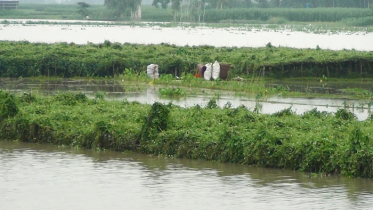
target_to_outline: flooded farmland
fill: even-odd
[[[103,43],[106,39],[112,42],[125,43],[148,44],[157,44],[166,43],[181,46],[187,45],[192,46],[208,45],[219,47],[264,47],[267,43],[271,42],[273,46],[277,46],[297,48],[310,48],[314,49],[318,46],[323,49],[339,50],[346,49],[353,49],[363,51],[373,51],[373,33],[363,32],[333,32],[326,29],[321,32],[316,33],[312,33],[301,31],[295,31],[291,29],[275,29],[248,27],[214,28],[206,26],[191,27],[185,26],[163,27],[149,23],[144,25],[111,25],[110,22],[106,25],[101,22],[97,25],[90,23],[86,25],[75,25],[73,20],[65,24],[27,24],[27,20],[9,20],[18,22],[21,24],[0,24],[0,40],[17,41],[23,41],[47,43],[65,42],[69,43],[73,42],[77,44],[98,43]],[[50,20],[42,20],[45,22],[54,22]]]
[[[191,88],[190,92],[196,93],[179,98],[168,98],[162,97],[158,90],[160,86],[151,86],[146,83],[126,82],[108,80],[104,81],[94,80],[55,80],[35,81],[24,79],[20,81],[17,79],[1,79],[0,89],[6,90],[17,93],[27,92],[31,92],[49,95],[55,94],[59,92],[68,91],[81,92],[94,99],[96,93],[100,92],[104,93],[105,100],[120,100],[137,101],[141,103],[152,104],[155,102],[167,103],[171,103],[184,107],[189,107],[197,105],[204,107],[213,98],[217,99],[217,103],[220,107],[224,107],[228,103],[233,107],[245,106],[253,111],[255,107],[260,113],[267,114],[272,114],[290,108],[298,115],[315,108],[320,111],[335,112],[339,109],[343,108],[347,108],[357,116],[358,120],[365,120],[370,116],[371,112],[370,107],[368,107],[369,100],[326,99],[324,98],[289,98],[278,95],[260,98],[259,100],[254,97],[240,96],[233,92],[203,89],[195,89]],[[313,86],[307,87],[312,90]],[[369,85],[365,87],[369,90]]]
[[[352,209],[367,210],[373,207],[373,183],[371,179],[354,178],[335,176],[321,177],[315,174],[294,172],[289,170],[268,169],[213,162],[145,156],[140,154],[76,149],[68,147],[0,141],[0,209],[8,210],[79,209],[167,209],[282,209],[286,210],[299,209]],[[106,40],[123,43],[155,44],[166,43],[178,45],[204,45],[236,47],[261,47],[270,42],[275,46],[282,46],[300,48],[316,48],[317,45],[325,50],[354,49],[364,51],[373,51],[373,33],[331,33],[316,34],[284,30],[280,31],[270,30],[229,28],[223,29],[213,29],[206,27],[187,28],[183,27],[164,28],[157,26],[142,27],[138,26],[73,25],[43,24],[2,24],[0,28],[0,40],[54,43],[61,42],[84,44],[88,42],[101,43]],[[11,79],[1,78],[0,89],[14,93],[32,92],[36,94],[49,95],[67,91],[81,92],[92,98],[98,93],[103,93],[106,100],[125,100],[151,104],[155,102],[172,103],[185,107],[198,105],[205,106],[214,97],[221,108],[230,102],[232,107],[245,106],[252,110],[256,109],[265,114],[271,114],[290,107],[297,114],[316,108],[320,111],[334,112],[341,108],[347,108],[356,115],[359,120],[366,120],[372,114],[367,100],[356,100],[313,98],[289,98],[278,95],[258,99],[237,94],[233,92],[190,89],[194,94],[175,99],[161,97],[158,90],[160,86],[117,81],[73,80],[65,79],[36,81],[24,79]],[[335,94],[343,88],[359,88],[372,92],[371,84],[337,85],[331,85],[327,87],[283,84],[277,81],[272,86],[283,85],[300,92],[315,91],[330,91]]]

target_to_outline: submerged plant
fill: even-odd
[[[98,92],[96,92],[95,95],[95,99],[98,100],[104,100],[104,92],[100,91]]]
[[[159,93],[163,96],[173,97],[177,97],[186,96],[186,91],[178,87],[173,87],[171,88],[159,88]]]
[[[215,98],[211,98],[206,106],[206,108],[211,109],[219,108],[218,107],[217,102]]]

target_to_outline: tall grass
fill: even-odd
[[[349,26],[373,26],[373,16],[369,16],[369,17],[350,18],[344,19],[343,20],[344,23]]]

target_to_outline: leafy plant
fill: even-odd
[[[162,96],[173,97],[177,97],[186,96],[186,91],[178,87],[174,88],[176,87],[172,87],[170,88],[159,88],[159,92]]]
[[[9,117],[14,117],[19,111],[19,109],[15,101],[15,96],[8,93],[4,92],[0,90],[0,122],[5,119]]]

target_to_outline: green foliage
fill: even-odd
[[[347,120],[352,120],[356,119],[356,117],[353,113],[346,109],[339,109],[335,114],[335,115],[338,119]]]
[[[300,8],[253,8],[248,9],[244,8],[233,8],[235,9],[217,10],[206,10],[205,17],[205,22],[219,22],[225,20],[257,20],[266,21],[268,20],[273,22],[276,19],[281,22],[289,21],[306,22],[334,22],[341,21],[347,18],[360,18],[364,17],[371,16],[371,12],[369,9],[345,8],[316,8],[312,9]]]
[[[261,8],[252,8],[257,5],[249,1],[228,1],[223,4],[222,11],[217,1],[211,3],[204,8],[203,1],[191,2],[189,6],[181,5],[179,0],[173,0],[171,9],[166,7],[170,0],[157,0],[152,3],[160,6],[165,9],[158,9],[152,6],[142,5],[142,20],[147,21],[171,22],[180,11],[181,7],[189,12],[183,12],[183,17],[182,21],[201,22],[237,22],[244,21],[242,22],[262,23],[266,21],[271,24],[283,24],[287,21],[293,21],[304,22],[308,21],[315,22],[332,22],[341,21],[349,25],[365,25],[372,14],[371,9],[366,9],[368,5],[348,5],[348,7],[359,7],[365,9],[351,8],[346,8],[345,4],[335,4],[342,5],[338,8],[315,8],[309,9],[305,8],[304,2],[293,4],[282,1],[280,7],[299,7],[297,8],[278,8],[279,6],[273,3],[267,4],[264,0]],[[112,0],[105,1],[105,5],[89,5],[89,12],[87,7],[83,7],[78,4],[78,12],[75,4],[20,4],[18,10],[0,10],[0,17],[11,19],[39,19],[80,20],[88,13],[91,20],[131,20],[131,15],[140,1],[136,0]],[[331,7],[331,5],[325,5],[321,2],[332,2],[330,1],[317,1],[323,6]]]
[[[173,97],[177,97],[186,96],[186,91],[178,87],[174,88],[176,87],[172,87],[170,88],[159,88],[159,92],[162,96]]]
[[[323,111],[321,112],[316,109],[318,108],[315,108],[311,110],[306,112],[303,114],[303,118],[309,118],[313,117],[320,118],[325,117],[329,114],[327,112]]]
[[[157,63],[160,67],[161,78],[160,83],[170,81],[176,69],[183,77],[184,81],[191,85],[201,84],[203,80],[193,77],[197,63],[211,62],[212,58],[218,58],[219,63],[228,63],[232,66],[229,73],[230,77],[237,76],[251,75],[257,77],[262,76],[264,68],[266,77],[272,77],[276,78],[305,76],[316,77],[327,74],[325,66],[334,70],[329,72],[329,77],[373,77],[373,54],[369,52],[343,50],[339,51],[308,49],[297,49],[281,47],[275,47],[268,43],[267,47],[257,48],[236,48],[224,47],[218,48],[207,46],[181,47],[167,44],[155,45],[121,44],[108,41],[97,45],[93,44],[79,45],[62,43],[48,44],[21,42],[0,42],[0,77],[26,77],[35,76],[80,77],[91,76],[108,77],[119,76],[127,80],[147,81],[146,68],[150,63]],[[212,88],[218,88],[220,82],[211,82]],[[360,66],[364,66],[363,71]]]
[[[284,168],[315,173],[330,174],[340,174],[357,177],[373,178],[373,145],[369,136],[373,131],[373,123],[370,119],[365,121],[357,121],[347,110],[340,110],[335,114],[320,112],[314,109],[300,116],[296,115],[289,108],[272,115],[261,114],[251,111],[245,107],[231,108],[228,104],[224,109],[217,108],[216,101],[211,100],[210,105],[204,108],[198,105],[188,108],[184,108],[170,104],[166,105],[155,103],[151,106],[134,102],[97,100],[86,98],[83,94],[73,93],[59,94],[55,96],[35,96],[35,100],[29,100],[32,96],[21,94],[17,96],[0,90],[1,117],[0,128],[0,139],[40,143],[48,143],[100,150],[104,149],[120,151],[130,150],[150,154],[244,164],[265,167]],[[21,110],[17,115],[17,110]]]
[[[128,13],[126,12],[130,12],[132,17],[133,11],[134,13],[137,9],[140,4],[141,6],[141,0],[105,0],[105,2],[104,3],[107,8],[111,10],[116,17],[116,19],[118,18],[122,18]]]
[[[104,93],[102,92],[96,92],[95,95],[95,99],[98,100],[104,100]]]
[[[291,109],[293,108],[291,107],[288,108],[283,110],[282,110],[273,114],[273,116],[280,117],[289,116],[294,115],[294,113]]]
[[[87,97],[82,93],[64,92],[65,93],[60,93],[55,96],[54,99],[54,100],[59,102],[64,105],[74,106],[75,105],[78,103],[83,103],[87,102]]]
[[[373,24],[373,16],[369,16],[367,17],[363,17],[351,18],[343,19],[342,21],[348,26],[372,26]]]
[[[271,17],[270,19],[269,17],[268,23],[271,24],[284,24],[288,22],[289,21],[285,18],[281,17]]]
[[[89,15],[88,7],[89,7],[91,6],[87,3],[83,2],[77,2],[78,6],[78,14],[79,14],[83,17],[85,17]]]
[[[31,103],[36,101],[36,97],[31,93],[26,93],[25,91],[21,97],[20,96],[20,101],[23,102]]]
[[[7,92],[0,90],[0,122],[5,119],[9,117],[13,117],[19,112],[19,108],[18,107],[15,100],[15,96]]]
[[[154,140],[158,133],[167,130],[168,121],[170,111],[168,107],[160,103],[157,102],[153,104],[149,113],[145,120],[145,122],[142,127],[142,132],[141,130],[139,141],[140,139],[140,143],[143,142]]]
[[[211,98],[206,106],[206,108],[210,109],[214,109],[218,108],[217,102],[215,98],[212,98],[212,100]]]
[[[345,166],[346,168],[341,172],[344,174],[357,177],[371,177],[373,172],[373,154],[371,150],[372,145],[368,136],[364,134],[360,127],[354,127],[351,132],[350,137],[350,141],[344,157],[346,159]]]

